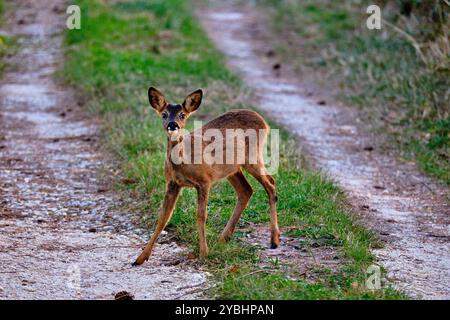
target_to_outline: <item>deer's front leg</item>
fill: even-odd
[[[205,231],[207,215],[207,205],[210,187],[208,186],[197,187],[198,199],[197,216],[198,232],[199,230],[200,253],[200,257],[205,257],[208,252],[208,248],[206,240],[206,231]]]
[[[139,257],[136,260],[132,265],[140,265],[147,260],[150,256],[154,245],[158,238],[160,234],[168,223],[169,222],[175,207],[176,201],[180,192],[181,188],[179,185],[174,182],[170,181],[167,185],[163,205],[157,225],[155,230],[150,240]]]

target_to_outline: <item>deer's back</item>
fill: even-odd
[[[266,122],[261,115],[254,111],[245,109],[237,110],[230,111],[212,120],[206,124],[202,128],[203,130],[212,129],[226,130],[227,129],[253,129],[257,130],[264,129],[268,130],[270,127]]]

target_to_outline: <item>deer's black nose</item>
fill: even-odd
[[[179,129],[179,125],[175,122],[169,122],[168,127],[167,125],[167,130],[170,131],[175,131]]]

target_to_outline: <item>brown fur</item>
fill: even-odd
[[[249,110],[237,110],[228,112],[214,119],[199,129],[187,135],[175,134],[169,129],[177,127],[183,129],[187,119],[200,105],[203,93],[198,90],[189,95],[181,105],[168,104],[162,94],[157,90],[151,87],[149,91],[149,100],[151,105],[162,118],[163,125],[168,136],[167,155],[165,163],[166,193],[158,222],[154,233],[144,250],[133,264],[138,266],[148,259],[158,237],[170,220],[181,188],[186,187],[192,187],[196,189],[198,194],[197,217],[200,245],[200,255],[204,257],[208,250],[206,242],[205,229],[207,214],[207,203],[210,189],[214,183],[223,179],[227,179],[236,191],[238,202],[219,240],[224,242],[230,239],[240,218],[252,195],[253,191],[242,171],[243,169],[256,178],[264,187],[269,197],[271,234],[271,247],[276,248],[281,240],[277,220],[276,203],[277,199],[274,179],[267,173],[263,163],[262,152],[270,128],[263,118],[256,112]],[[192,147],[194,139],[201,138],[207,129],[219,129],[225,138],[226,129],[245,129],[265,130],[265,134],[257,139],[256,149],[257,159],[256,163],[249,161],[249,145],[247,140],[242,144],[235,143],[234,150],[244,152],[245,158],[243,163],[221,164],[208,164],[204,161],[200,164],[190,163],[175,164],[169,157],[174,147],[183,152],[190,142]],[[207,147],[211,142],[202,140],[203,148]],[[223,153],[226,154],[227,145],[223,143]],[[191,160],[195,157],[195,152],[193,152]]]

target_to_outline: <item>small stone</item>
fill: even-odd
[[[134,300],[134,295],[126,291],[121,291],[116,294],[114,298],[116,300]]]
[[[276,53],[272,50],[268,50],[266,53],[266,56],[269,57],[273,57],[275,54]]]

